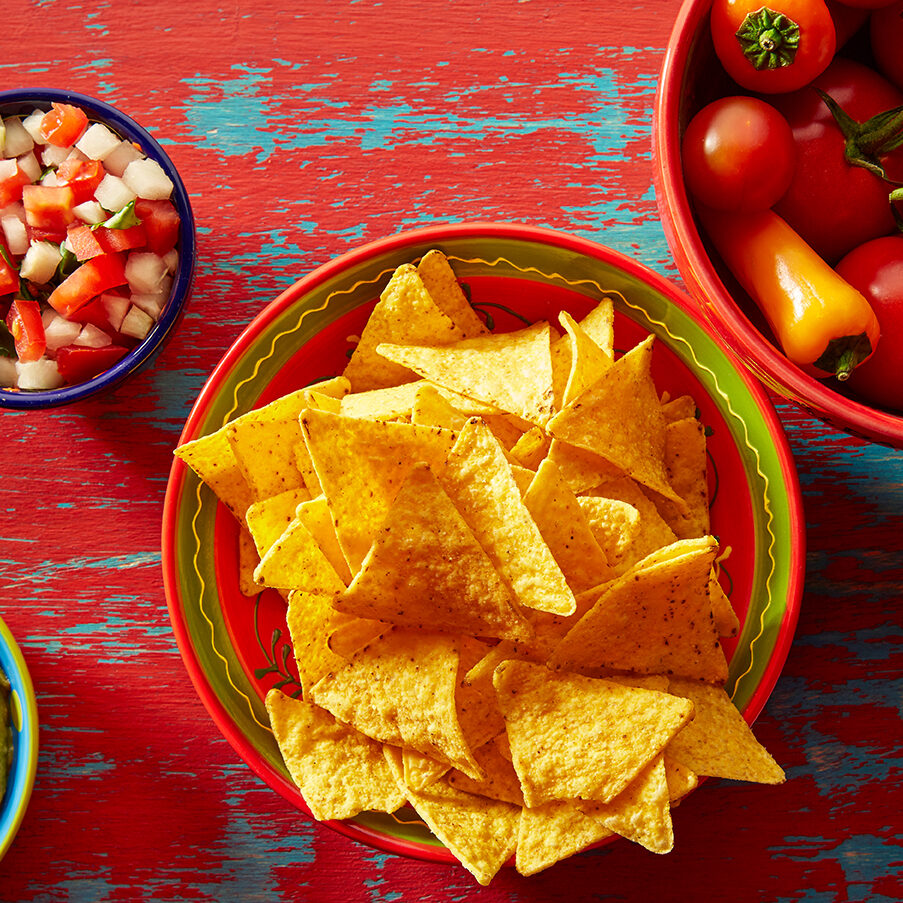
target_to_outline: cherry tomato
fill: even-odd
[[[877,66],[884,75],[899,88],[903,91],[903,2],[895,2],[892,6],[886,7],[873,13],[870,20],[870,35],[871,45]]]
[[[834,0],[825,0],[835,26],[837,52],[841,49],[865,23],[869,17],[869,13],[867,9],[853,7]]]
[[[695,198],[710,207],[720,210],[762,210],[773,206],[789,187],[794,172],[796,152],[792,131],[784,118],[774,107],[762,100],[746,96],[733,96],[716,100],[699,111],[689,123],[682,144],[683,166],[688,189]]]
[[[44,114],[40,126],[41,134],[45,141],[56,146],[70,147],[80,138],[87,126],[87,117],[83,110],[73,105],[54,102],[51,110]]]
[[[903,103],[903,94],[878,73],[862,64],[838,56],[812,85],[787,95],[771,97],[772,102],[784,115],[791,127],[797,147],[797,163],[791,185],[774,209],[820,254],[833,264],[848,251],[870,239],[895,231],[895,222],[888,198],[892,185],[863,167],[852,165],[845,159],[846,141],[830,110],[815,89],[825,92],[849,115],[860,122]],[[903,149],[898,148],[882,158],[888,176],[896,179],[903,170]]]
[[[768,6],[759,0],[713,0],[710,22],[715,51],[728,74],[741,86],[750,90],[769,94],[792,91],[804,86],[824,70],[836,51],[836,34],[832,18],[823,0],[771,0]]]
[[[879,321],[881,336],[874,354],[851,374],[847,385],[869,402],[903,411],[903,236],[896,235],[883,237],[867,242],[848,253],[837,265],[836,271],[868,299]]]

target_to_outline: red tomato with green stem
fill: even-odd
[[[682,142],[682,159],[687,188],[695,198],[714,210],[762,210],[773,206],[789,187],[795,168],[796,150],[791,129],[781,114],[765,101],[750,96],[731,96],[714,101],[698,112],[689,123]]]
[[[838,57],[811,85],[790,94],[772,97],[771,101],[783,113],[791,128],[797,148],[797,164],[789,189],[774,209],[820,254],[833,264],[848,251],[870,239],[895,232],[896,224],[889,198],[893,185],[874,170],[879,163],[891,180],[903,174],[903,147],[885,152],[871,144],[874,135],[863,135],[861,152],[869,167],[853,164],[848,157],[857,142],[848,142],[831,109],[819,93],[824,92],[856,125],[872,122],[872,118],[903,104],[903,94],[873,69],[852,60]]]
[[[714,0],[711,11],[710,24],[715,51],[728,74],[741,86],[755,92],[774,93],[793,91],[807,84],[829,64],[836,50],[836,34],[833,20],[823,0],[771,0],[766,5],[760,0]]]
[[[866,400],[872,403],[903,411],[903,236],[895,235],[874,239],[852,250],[837,264],[836,269],[841,276],[863,294],[870,303],[880,323],[881,337],[873,355],[853,371],[846,385]]]
[[[903,91],[903,0],[897,0],[892,5],[875,12],[871,16],[869,25],[871,46],[877,67],[895,86]]]

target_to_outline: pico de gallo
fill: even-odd
[[[50,108],[0,120],[0,387],[28,390],[47,390],[84,382],[110,368],[148,335],[169,299],[178,265],[180,217],[172,199],[174,185],[160,164],[102,122],[91,121],[85,111],[75,105],[55,102]]]

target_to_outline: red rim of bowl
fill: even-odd
[[[592,241],[545,228],[516,224],[478,222],[425,227],[377,240],[327,261],[281,293],[252,320],[218,363],[199,394],[182,431],[179,444],[192,437],[225,376],[242,355],[244,346],[263,330],[267,324],[306,293],[346,269],[379,254],[412,245],[482,235],[548,243],[620,267],[629,275],[643,280],[697,321],[701,320],[692,301],[665,278],[634,259]],[[163,575],[168,609],[179,649],[195,689],[215,723],[232,747],[261,780],[295,805],[295,788],[284,780],[275,780],[243,733],[235,725],[210,684],[193,647],[187,623],[175,602],[178,594],[170,558],[175,545],[177,487],[187,467],[180,459],[175,459],[164,503],[162,538]],[[742,367],[737,367],[740,376],[755,399],[773,437],[787,491],[788,517],[796,529],[791,556],[786,619],[789,625],[779,638],[762,679],[743,712],[745,719],[751,724],[761,712],[776,683],[790,648],[797,623],[805,570],[805,539],[802,501],[795,464],[778,417],[766,392]],[[322,823],[348,837],[387,852],[440,862],[457,862],[444,846],[434,846],[392,837],[352,821],[328,821]],[[713,337],[730,360],[734,360],[717,337]]]
[[[841,429],[867,439],[895,447],[903,447],[903,417],[874,408],[840,394],[792,364],[748,319],[731,296],[712,264],[697,225],[682,177],[680,111],[685,99],[684,77],[701,28],[707,27],[710,0],[686,0],[680,8],[666,51],[653,113],[653,162],[657,202],[666,237],[679,270],[691,292],[700,303],[710,323],[722,339],[758,378],[773,390]]]

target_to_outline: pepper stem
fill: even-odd
[[[818,369],[831,373],[841,382],[846,381],[850,376],[855,368],[869,357],[872,352],[872,345],[870,339],[865,333],[855,335],[841,336],[829,341],[823,353],[814,363]]]
[[[792,65],[799,45],[800,31],[798,24],[784,14],[763,6],[762,8],[747,14],[735,35],[739,42],[743,53],[756,70],[775,69]]]

